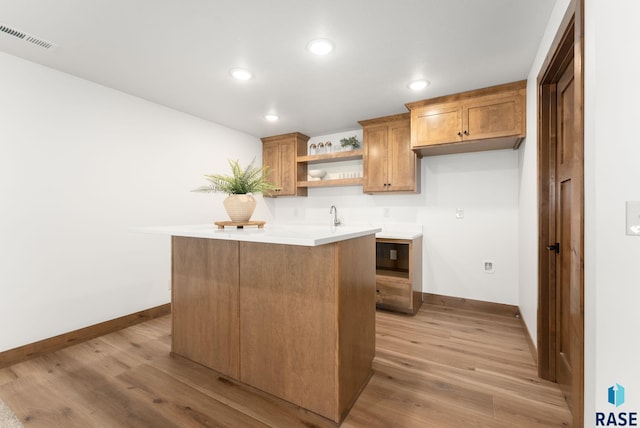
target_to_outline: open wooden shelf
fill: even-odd
[[[355,150],[323,154],[300,156],[297,157],[297,163],[305,163],[309,164],[322,163],[334,162],[351,160],[362,159],[363,155],[363,149],[358,149],[360,150]]]
[[[361,176],[360,178],[338,179],[317,180],[313,181],[300,181],[297,183],[297,187],[325,187],[346,186],[363,185],[363,180]]]
[[[404,279],[409,280],[409,272],[396,271],[385,269],[379,269],[379,267],[376,271],[376,275],[379,277],[386,277],[392,279]]]

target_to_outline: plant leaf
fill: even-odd
[[[238,160],[228,160],[231,170],[232,175],[212,174],[205,174],[204,177],[210,183],[191,190],[195,192],[222,192],[228,194],[237,194],[264,193],[277,188],[274,184],[268,181],[268,177],[271,172],[267,166],[259,167],[254,166],[255,157],[247,167],[243,169]]]

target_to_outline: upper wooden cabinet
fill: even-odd
[[[269,194],[264,194],[264,196],[307,196],[307,188],[297,187],[298,181],[305,181],[307,176],[307,164],[297,162],[297,157],[306,154],[307,149],[306,146],[309,137],[297,132],[275,136],[262,138],[263,148],[263,166],[268,166],[271,172],[269,176],[269,180],[278,187]]]
[[[405,104],[411,112],[411,143],[413,150],[422,155],[434,155],[489,150],[509,148],[517,148],[526,134],[526,110],[525,106],[526,88],[526,80],[447,96]]]
[[[410,116],[408,113],[358,122],[363,128],[363,193],[418,192],[418,156],[412,151],[411,142],[411,129]]]

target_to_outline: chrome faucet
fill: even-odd
[[[332,205],[330,208],[330,214],[334,214],[334,218],[333,222],[334,226],[336,226],[340,224],[340,220],[338,218],[337,209],[335,205]]]

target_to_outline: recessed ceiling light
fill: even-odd
[[[429,86],[430,82],[425,80],[418,80],[411,82],[408,86],[411,90],[415,90],[416,91],[424,89]]]
[[[265,119],[270,122],[274,122],[279,120],[279,116],[276,114],[268,114],[264,116]]]
[[[250,80],[253,76],[253,75],[249,70],[242,68],[234,68],[230,70],[230,73],[232,77],[238,80]]]
[[[312,41],[307,45],[307,49],[312,53],[320,56],[328,54],[334,50],[334,44],[330,40],[324,39],[317,39]]]

